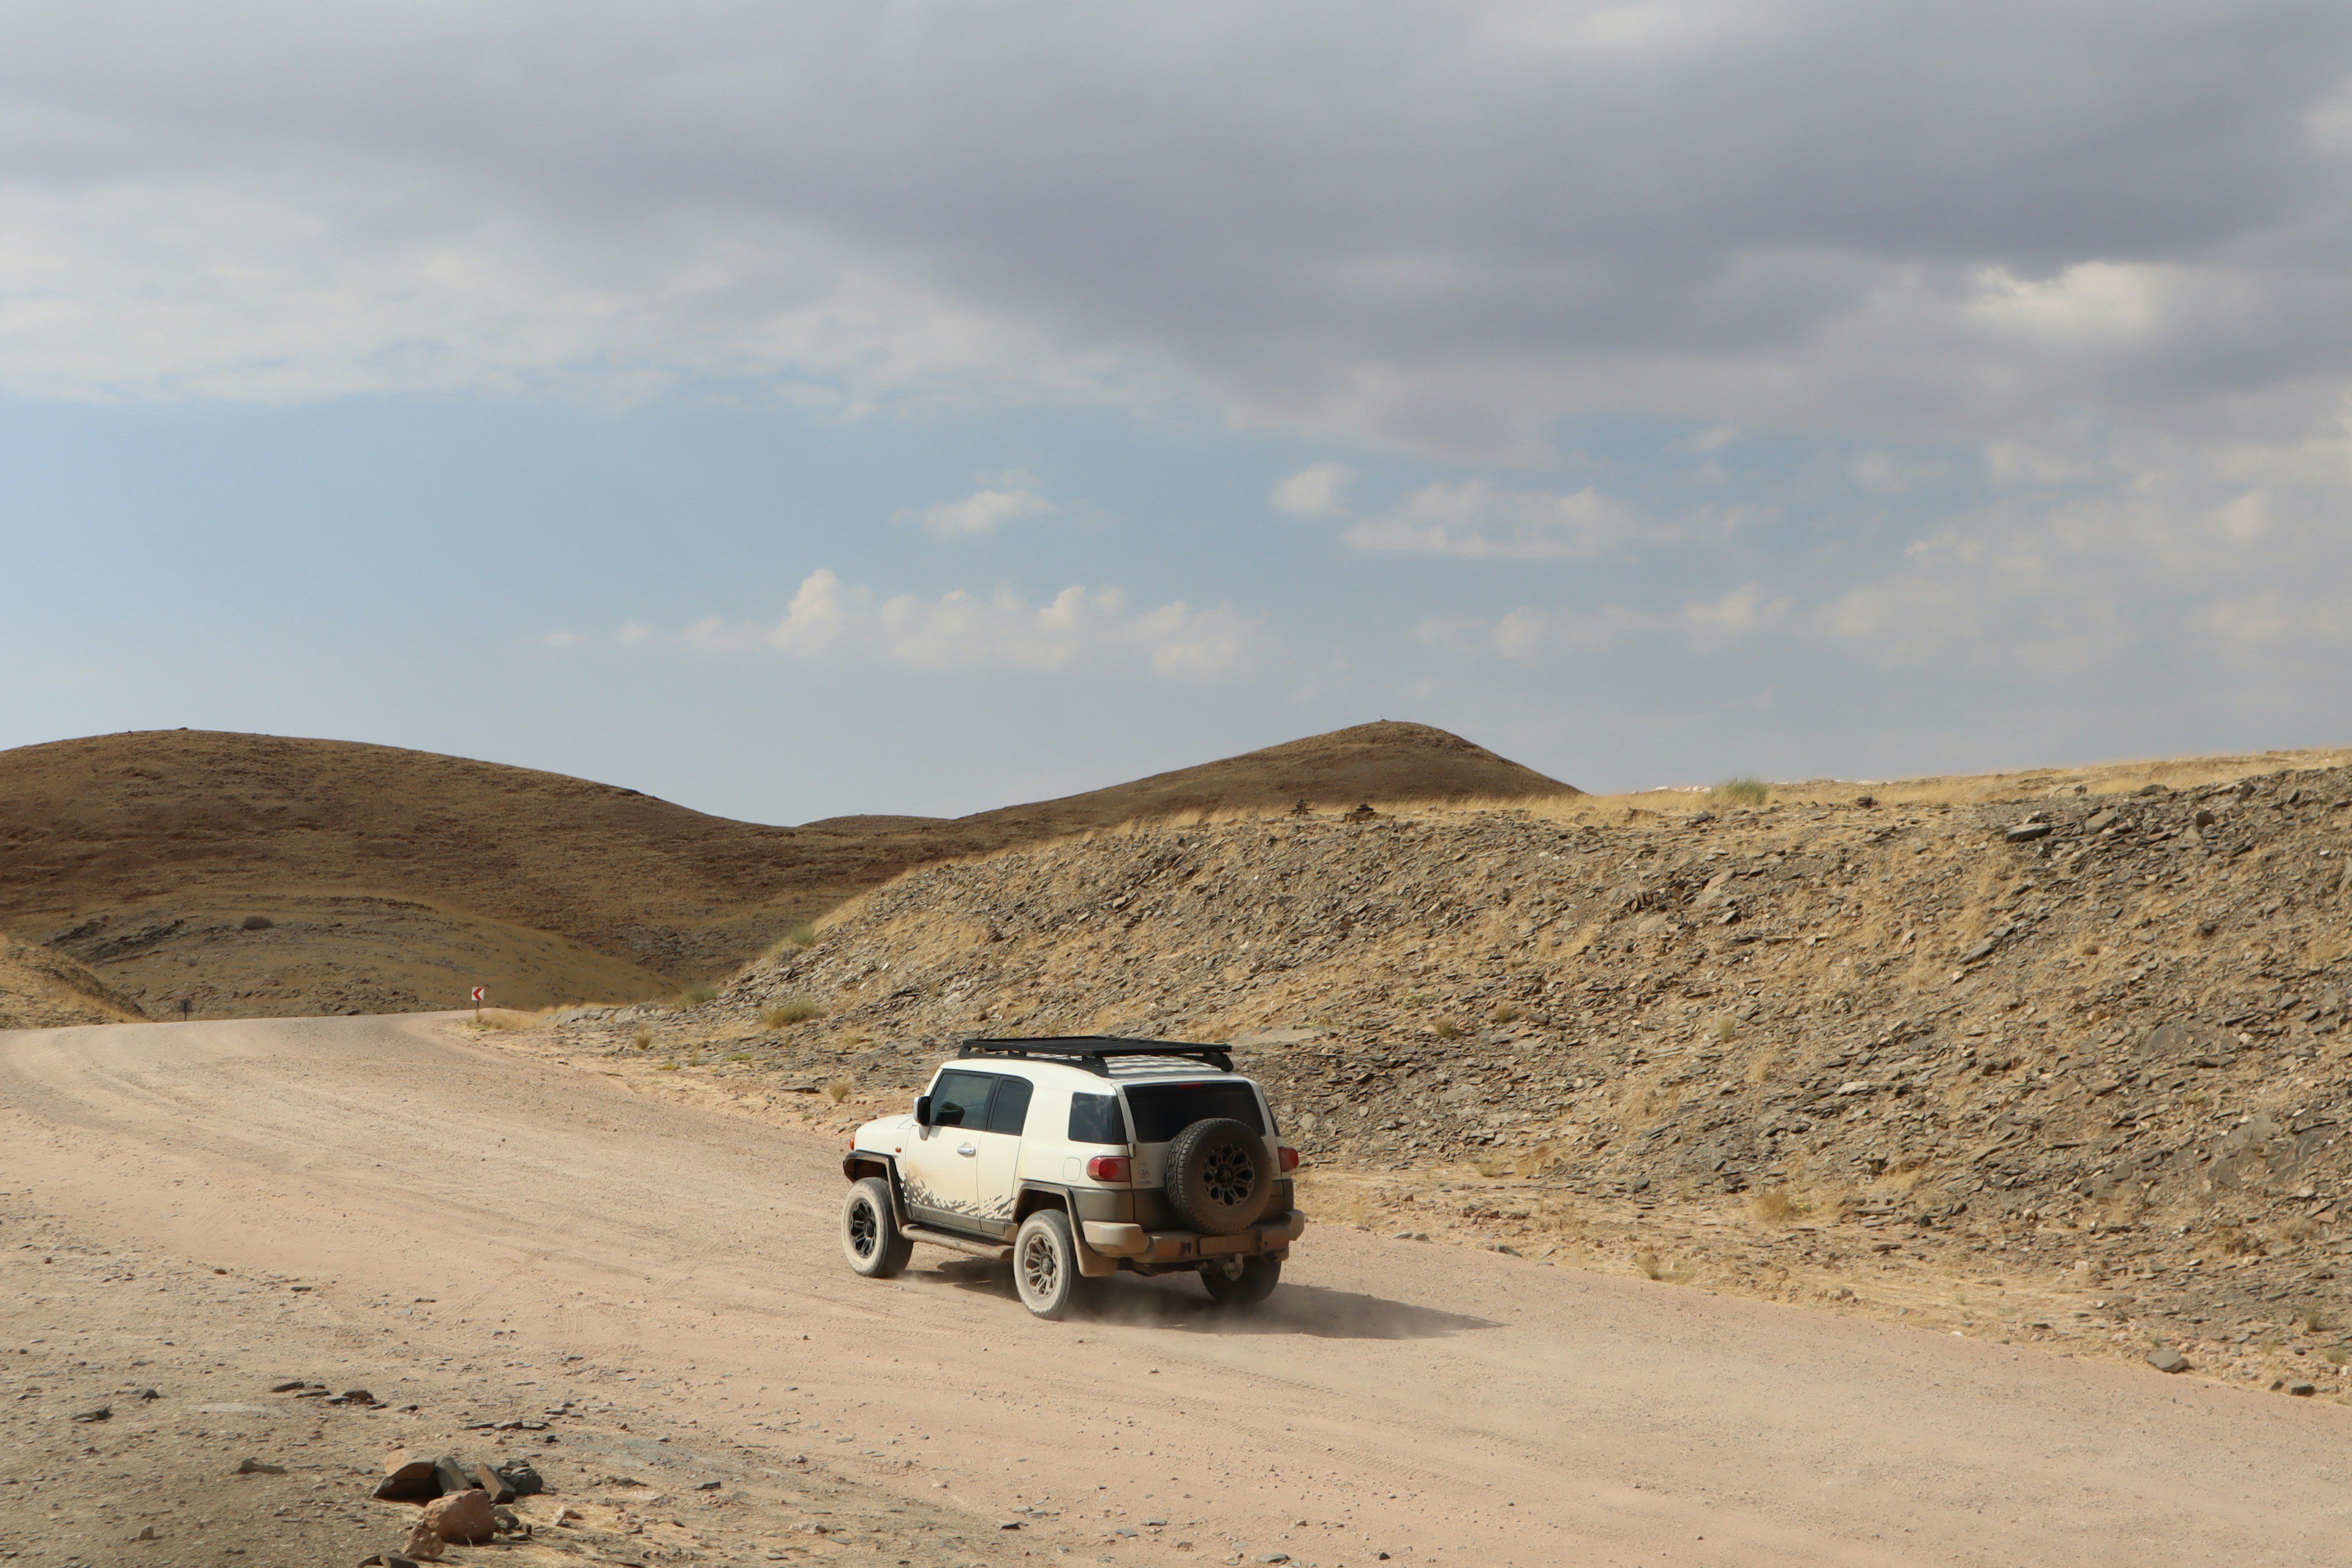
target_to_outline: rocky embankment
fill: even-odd
[[[0,1029],[43,1028],[133,1021],[143,1016],[137,1003],[68,954],[40,944],[22,942],[0,933]]]
[[[751,966],[705,1006],[562,1025],[568,1040],[702,1070],[810,1085],[845,1072],[864,1089],[908,1087],[965,1035],[1111,1032],[1244,1041],[1337,1209],[1353,1219],[1693,1281],[2133,1353],[2170,1343],[2199,1369],[2330,1393],[2341,1387],[2352,1159],[2342,1141],[2352,1074],[2346,1020],[2348,771],[2296,771],[2182,790],[1938,804],[1805,805],[1602,821],[1565,808],[1284,817],[1201,826],[1143,826],[911,872],[840,910],[814,945]]]

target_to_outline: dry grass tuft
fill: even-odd
[[[641,1051],[649,1048],[654,1039],[653,1030],[647,1026],[640,1026],[635,1032],[632,1037],[635,1047]]]
[[[1748,1207],[1757,1218],[1769,1224],[1786,1224],[1812,1214],[1816,1205],[1794,1197],[1783,1188],[1758,1190],[1750,1198]]]
[[[814,921],[801,921],[789,926],[782,935],[764,950],[761,957],[771,961],[805,949],[814,944],[822,934]]]
[[[1460,1037],[1464,1031],[1451,1020],[1440,1019],[1433,1026],[1433,1031],[1439,1039],[1451,1040]]]
[[[838,1075],[827,1079],[822,1089],[826,1098],[837,1106],[844,1103],[855,1090],[855,1080],[847,1075]]]
[[[812,998],[803,995],[795,995],[765,1009],[761,1016],[763,1026],[772,1030],[781,1030],[792,1025],[818,1018],[824,1016],[824,1008]]]
[[[698,984],[685,988],[678,995],[677,1005],[681,1007],[701,1006],[716,999],[720,994],[719,986],[707,984]]]
[[[1770,787],[1763,781],[1755,777],[1741,775],[1726,780],[1713,787],[1708,793],[1709,801],[1717,805],[1758,807],[1766,804],[1770,795]]]

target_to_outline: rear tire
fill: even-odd
[[[1274,1258],[1244,1258],[1239,1278],[1226,1276],[1220,1265],[1212,1264],[1202,1269],[1200,1278],[1210,1297],[1218,1306],[1230,1309],[1244,1309],[1257,1306],[1269,1297],[1280,1280],[1281,1259]]]
[[[1017,1232],[1013,1250],[1015,1284],[1022,1300],[1033,1314],[1049,1321],[1058,1321],[1082,1298],[1086,1282],[1080,1275],[1073,1236],[1066,1215],[1057,1209],[1041,1209],[1027,1216]]]
[[[911,1257],[914,1243],[898,1228],[889,1186],[884,1178],[869,1176],[852,1184],[845,1201],[841,1219],[841,1238],[845,1256],[855,1272],[868,1279],[889,1279],[904,1271]]]

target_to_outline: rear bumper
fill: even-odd
[[[1186,1231],[1148,1231],[1139,1225],[1089,1220],[1083,1222],[1084,1239],[1088,1247],[1108,1257],[1142,1262],[1169,1263],[1227,1256],[1251,1256],[1284,1251],[1303,1231],[1307,1218],[1294,1208],[1278,1215],[1270,1223],[1231,1235],[1207,1235]]]

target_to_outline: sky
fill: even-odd
[[[1045,0],[118,4],[0,3],[0,746],[176,725],[368,740],[572,773],[760,822],[867,811],[951,814],[1076,791],[1381,717],[1435,723],[1587,789],[1705,784],[1727,776],[1874,778],[2347,742],[2352,696],[2352,7],[2328,3],[1291,3],[1117,6]]]

